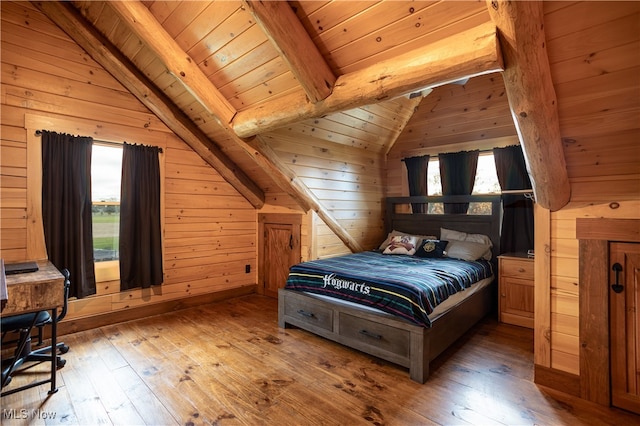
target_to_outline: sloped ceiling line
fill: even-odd
[[[237,111],[210,81],[194,61],[178,44],[171,35],[166,32],[146,6],[138,1],[113,1],[108,4],[129,28],[143,41],[149,46],[166,67],[170,74],[186,88],[199,102],[206,110],[217,118],[222,126],[231,122]]]
[[[135,69],[129,60],[120,55],[111,54],[105,55],[102,51],[110,51],[105,46],[111,46],[111,51],[117,51],[109,41],[91,27],[75,8],[58,2],[36,2],[36,6],[60,27],[148,107],[210,164],[206,148],[216,152],[219,158],[227,159],[226,155],[214,144],[210,143],[206,137],[180,110],[162,95],[151,96],[158,90],[139,72],[133,73],[129,69]],[[268,145],[255,140],[242,140],[235,135],[230,127],[221,120],[217,123],[228,132],[233,143],[239,146],[253,158],[255,162],[273,178],[276,183],[302,207],[314,210],[343,242],[353,251],[362,251],[362,247],[339,223],[295,174],[286,165],[276,162],[277,156],[269,149]],[[138,25],[134,25],[133,31],[156,52],[162,50],[156,43],[166,41],[166,32],[154,18],[149,19],[145,12],[149,10],[140,2],[113,2],[128,4],[114,9],[118,14],[123,13],[129,18],[121,17],[127,22],[144,23],[145,29],[137,33]],[[204,102],[203,106],[210,110],[216,110],[216,105],[206,104],[207,100],[213,99],[202,92],[217,90],[201,71],[192,69],[189,81],[197,83],[189,88],[199,102]],[[264,206],[264,194],[252,180],[245,178],[259,192],[248,191],[246,186],[234,187],[257,208]],[[232,184],[238,181],[235,174],[246,175],[228,159],[226,166],[218,160],[214,167]],[[173,55],[187,59],[187,63],[193,63],[188,56],[173,40],[163,47]],[[173,119],[174,115],[185,119],[192,127],[191,132],[185,132],[180,123]],[[175,68],[173,74],[182,76],[182,71]],[[170,60],[170,64],[177,64],[176,60]]]
[[[181,138],[256,208],[263,207],[265,198],[264,192],[215,144],[178,108],[160,91],[152,85],[144,75],[106,39],[87,22],[71,4],[64,2],[39,1],[33,3],[36,7],[64,31],[137,98],[155,114],[177,135]]]

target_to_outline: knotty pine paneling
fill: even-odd
[[[376,241],[382,237],[382,200],[384,193],[384,170],[385,164],[383,155],[370,151],[364,151],[348,145],[333,142],[330,132],[311,136],[300,133],[292,135],[286,128],[263,136],[270,146],[314,194],[325,208],[329,210],[347,231],[355,239],[366,249],[374,248],[371,241]],[[319,258],[351,252],[332,232],[326,232],[325,225],[314,215],[311,253],[313,257]]]
[[[637,141],[640,129],[640,78],[640,57],[637,53],[640,46],[640,4],[636,2],[574,2],[570,3],[545,4],[545,30],[551,71],[558,100],[559,117],[569,175],[572,185],[572,202],[583,201],[607,202],[613,199],[637,199],[640,195],[640,152]]]
[[[401,54],[434,41],[465,30],[488,21],[489,17],[484,3],[480,2],[349,2],[333,1],[320,5],[316,2],[295,1],[291,3],[309,34],[334,71],[338,75],[356,71],[387,58]]]
[[[494,147],[518,144],[517,133],[511,117],[502,77],[498,73],[473,78],[464,84],[450,84],[436,88],[421,101],[413,115],[389,152],[387,159],[387,196],[408,195],[406,168],[401,160],[406,157],[476,149],[490,149]]]
[[[27,187],[28,173],[40,173],[27,165],[27,140],[34,127],[69,133],[91,135],[98,139],[150,144],[162,147],[164,212],[164,285],[149,289],[135,289],[120,293],[117,280],[98,283],[98,295],[70,302],[68,319],[88,317],[160,302],[255,285],[257,264],[256,247],[257,214],[254,208],[182,141],[76,45],[28,3],[2,2],[2,86],[0,162],[0,193],[2,197],[0,250],[5,261],[26,261],[28,247],[26,207],[29,197],[37,197]],[[252,273],[245,274],[246,264],[251,266]]]
[[[638,218],[640,211],[640,200],[621,201],[611,200],[611,203],[572,203],[560,211],[551,213],[551,278],[550,296],[551,302],[551,354],[551,361],[552,367],[563,371],[577,373],[579,369],[579,350],[578,346],[579,332],[579,296],[580,282],[578,262],[579,254],[575,231],[576,219],[580,217],[587,218],[601,217],[627,219]]]
[[[165,16],[154,14],[167,12],[160,8],[150,7],[151,12],[159,19],[165,29],[174,36],[178,43],[236,109],[241,110],[255,105],[276,94],[282,94],[296,89],[298,85],[295,78],[280,56],[256,23],[251,14],[243,7],[241,1],[230,1],[208,4],[188,4],[194,2],[182,2]],[[144,71],[153,74],[151,67]]]

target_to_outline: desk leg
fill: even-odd
[[[57,312],[57,308],[53,308],[51,312],[51,317],[52,321],[51,326],[51,382],[51,390],[47,393],[52,394],[57,392],[56,382],[57,374]]]

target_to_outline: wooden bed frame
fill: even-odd
[[[494,311],[497,300],[495,283],[478,291],[433,320],[430,328],[421,327],[389,314],[311,294],[283,289],[279,290],[279,303],[278,321],[281,328],[292,325],[352,348],[408,368],[412,380],[423,384],[429,376],[429,363],[490,312]],[[499,196],[449,196],[445,197],[394,197],[386,199],[386,214],[385,221],[387,232],[394,230],[415,234],[440,236],[440,227],[466,232],[488,235],[493,243],[493,261],[496,280],[498,275],[496,257],[500,252],[500,236],[501,207]],[[413,203],[435,203],[444,202],[490,202],[492,215],[473,215],[451,214],[437,215],[401,213],[396,207]]]

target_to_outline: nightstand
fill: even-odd
[[[533,328],[534,322],[534,259],[527,256],[527,253],[506,253],[499,256],[499,321],[524,327]]]

